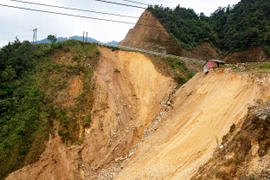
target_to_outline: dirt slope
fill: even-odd
[[[124,40],[119,43],[119,45],[139,48],[152,50],[154,51],[166,53],[171,53],[173,52],[178,53],[182,52],[182,48],[178,47],[177,45],[166,30],[164,28],[161,24],[152,14],[152,13],[146,10],[141,16],[138,21],[134,27],[134,28],[130,29],[126,36]]]
[[[42,155],[39,161],[9,175],[6,179],[21,179],[25,180],[32,179],[38,179],[42,180],[51,179],[63,180],[74,179],[107,179],[111,176],[100,172],[101,169],[107,169],[113,165],[117,166],[118,163],[127,156],[132,146],[139,142],[143,134],[144,130],[164,107],[170,93],[176,85],[172,78],[164,76],[157,71],[151,61],[145,56],[139,53],[122,51],[116,51],[103,47],[99,47],[101,54],[101,58],[92,80],[96,86],[92,87],[94,93],[94,103],[91,115],[91,127],[78,134],[84,139],[83,144],[73,145],[68,147],[63,144],[58,134],[58,125],[56,122],[45,151]],[[72,100],[73,95],[83,87],[76,87],[77,81],[71,81],[70,89],[75,89],[70,94]],[[85,115],[78,114],[78,118],[84,118]]]
[[[205,75],[201,73],[198,74],[178,91],[175,94],[173,98],[173,109],[167,113],[165,117],[154,131],[137,146],[131,159],[122,164],[123,170],[118,174],[116,179],[189,179],[199,166],[205,163],[212,155],[214,149],[228,131],[233,123],[240,123],[246,114],[248,105],[253,104],[253,99],[258,98],[264,99],[270,96],[269,87],[270,76],[262,78],[249,74],[242,74],[232,73],[222,70],[218,70]]]
[[[91,88],[94,92],[94,102],[91,114],[91,123],[90,128],[84,130],[79,134],[84,140],[82,144],[67,146],[63,144],[58,134],[58,123],[55,124],[45,151],[38,162],[27,166],[9,175],[6,179],[22,180],[35,179],[41,180],[54,179],[61,180],[90,179],[189,179],[201,164],[205,163],[212,155],[214,149],[228,131],[233,123],[240,123],[247,113],[247,107],[253,103],[253,99],[258,98],[267,99],[270,95],[269,89],[270,81],[270,76],[260,76],[249,73],[235,73],[220,69],[207,74],[199,73],[178,90],[174,91],[176,85],[172,78],[164,76],[158,72],[148,57],[142,54],[134,52],[116,51],[100,46],[101,58],[92,80],[95,85]],[[82,87],[76,78],[70,81],[69,94],[71,103],[77,103],[74,99]]]
[[[215,179],[232,180],[232,179],[236,180],[240,179],[242,180],[261,179],[266,180],[270,179],[270,132],[269,126],[270,124],[270,100],[264,102],[256,99],[256,105],[248,107],[248,114],[245,120],[242,124],[236,125],[231,126],[230,131],[223,138],[222,145],[216,149],[213,156],[207,163],[200,167],[196,174],[193,176],[192,180]]]
[[[270,61],[270,55],[265,53],[260,47],[251,47],[251,48],[245,51],[240,52],[236,52],[232,54],[225,57],[224,61],[226,61],[228,63],[234,63],[239,62],[237,63],[250,62],[259,62]]]

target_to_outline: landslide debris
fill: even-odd
[[[181,85],[191,78],[201,65],[182,61],[174,58],[162,58],[157,56],[119,50],[73,41],[68,41],[62,44],[60,42],[55,50],[47,52],[40,61],[40,65],[36,67],[38,71],[32,74],[38,77],[39,87],[43,94],[45,105],[41,103],[40,108],[47,108],[41,113],[44,122],[48,123],[45,139],[36,139],[37,143],[44,147],[37,152],[37,148],[32,148],[26,157],[35,156],[35,160],[17,167],[6,179],[87,179],[109,179],[115,176],[114,167],[120,168],[121,162],[131,156],[130,151],[143,137],[146,130],[157,116],[169,106],[167,102],[178,84]],[[177,83],[172,77],[183,79]],[[51,45],[45,46],[50,49]]]
[[[269,87],[270,78],[269,75],[254,75],[253,73],[241,72],[235,73],[228,69],[217,69],[206,74],[202,73],[198,73],[189,81],[178,90],[172,96],[170,104],[172,108],[168,111],[164,111],[160,114],[162,121],[156,120],[158,124],[153,126],[150,130],[151,132],[136,147],[131,158],[121,164],[122,168],[117,175],[115,179],[190,179],[201,165],[207,162],[212,156],[214,150],[221,141],[223,136],[227,134],[233,124],[241,124],[246,116],[248,106],[254,104],[253,99],[259,98],[266,99],[270,96]]]
[[[227,180],[232,179],[251,180],[264,179],[262,180],[270,179],[270,151],[269,153],[270,145],[270,101],[263,102],[262,100],[256,98],[256,105],[248,107],[248,111],[247,116],[244,121],[240,124],[233,124],[231,127],[229,132],[222,138],[222,142],[216,149],[213,156],[207,163],[200,167],[196,174],[193,176],[192,180],[213,179],[220,179]]]
[[[201,65],[172,58],[161,58],[157,56],[119,50],[79,42],[69,41],[55,46],[45,45],[46,51],[41,53],[40,66],[30,75],[36,75],[35,89],[31,88],[28,92],[32,95],[38,90],[43,93],[41,104],[31,105],[25,107],[41,107],[43,113],[36,113],[43,118],[36,122],[46,129],[47,134],[40,134],[38,130],[33,136],[37,144],[32,146],[27,156],[37,158],[27,164],[23,160],[19,166],[9,171],[18,170],[10,174],[6,179],[38,179],[42,180],[51,179],[69,180],[77,179],[188,179],[192,177],[199,167],[210,159],[214,150],[233,124],[238,128],[242,124],[247,112],[247,107],[254,104],[253,99],[267,99],[270,95],[269,89],[270,79],[269,74],[259,74],[248,72],[239,72],[235,69],[215,69],[207,74],[197,73],[190,81],[186,82]],[[266,154],[262,157],[267,161],[268,151],[268,141],[264,140],[263,145]],[[267,62],[261,67],[268,68]],[[263,172],[268,173],[267,167]],[[183,85],[177,89],[177,85]],[[262,161],[254,161],[255,164]],[[180,79],[177,84],[177,77]],[[20,112],[23,117],[26,115]],[[19,92],[23,92],[21,88]],[[26,114],[30,114],[27,110]]]

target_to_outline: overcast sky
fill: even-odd
[[[62,13],[79,15],[97,18],[130,22],[135,23],[139,19],[135,18],[126,18],[92,13],[67,10],[56,8],[33,5],[16,2],[9,0],[0,0],[0,46],[6,45],[9,41],[13,41],[16,36],[22,41],[27,40],[32,41],[33,37],[33,29],[38,28],[38,39],[44,39],[50,34],[58,35],[56,37],[67,37],[75,35],[80,35],[81,37],[84,31],[88,31],[88,36],[103,42],[108,42],[113,40],[120,41],[124,38],[130,28],[131,28],[135,25],[129,24],[124,24],[90,19],[86,19],[45,13],[16,9],[1,6],[2,5],[6,5],[20,7],[29,8]],[[24,1],[61,6],[85,9],[102,12],[126,15],[138,17],[143,13],[144,9],[141,9],[132,7],[122,6],[91,0],[59,0],[55,1],[51,0],[20,0]],[[203,11],[208,16],[216,10],[219,6],[226,7],[229,3],[230,5],[237,4],[240,0],[143,0],[132,0],[149,4],[161,4],[165,7],[175,8],[179,3],[181,7],[192,8],[198,14]],[[124,0],[106,0],[122,3],[131,4],[135,6],[147,7],[142,5],[128,2]]]

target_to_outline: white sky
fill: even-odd
[[[75,35],[82,36],[83,31],[88,31],[88,36],[103,42],[108,42],[113,40],[120,41],[124,38],[130,28],[131,28],[135,25],[122,24],[89,19],[85,19],[51,14],[10,8],[0,6],[0,47],[6,45],[9,41],[13,41],[16,36],[22,41],[27,40],[32,41],[33,37],[33,29],[38,27],[38,39],[44,39],[50,34],[55,34],[59,37],[67,37]],[[126,15],[138,17],[145,11],[142,9],[116,5],[100,2],[93,0],[59,0],[55,1],[51,0],[22,0],[25,1],[31,1],[31,2],[47,4],[85,9],[96,11]],[[149,4],[161,4],[165,7],[175,8],[179,3],[181,7],[192,8],[198,14],[201,12],[208,16],[216,10],[220,6],[225,7],[229,4],[231,5],[236,4],[241,0],[143,0],[132,0]],[[126,18],[90,13],[53,8],[20,3],[9,0],[0,0],[0,4],[30,8],[65,13],[88,16],[98,18],[111,19],[136,23],[138,19]],[[122,3],[131,4],[137,6],[144,6],[142,5],[129,3],[123,0],[106,0]]]

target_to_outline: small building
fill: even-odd
[[[210,69],[217,67],[219,67],[220,64],[225,64],[225,62],[220,60],[213,59],[206,61],[206,62],[203,67],[205,73],[209,72]]]

